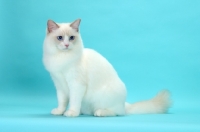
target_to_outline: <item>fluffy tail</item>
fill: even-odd
[[[168,110],[171,105],[170,94],[170,92],[166,90],[162,90],[164,91],[159,92],[156,97],[153,98],[149,100],[145,101],[137,102],[133,104],[126,103],[125,105],[126,113],[129,114],[156,114],[167,113]]]

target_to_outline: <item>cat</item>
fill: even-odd
[[[170,94],[168,90],[164,90],[158,93],[158,95],[151,99],[146,101],[143,101],[132,104],[126,103],[126,89],[125,85],[119,77],[117,73],[111,64],[100,54],[94,50],[86,48],[84,48],[80,33],[79,26],[82,19],[78,19],[71,23],[56,23],[52,20],[48,20],[47,25],[46,37],[45,37],[43,49],[43,62],[46,69],[49,73],[55,85],[56,91],[57,93],[58,107],[52,110],[50,114],[57,115],[63,115],[69,117],[75,117],[81,114],[90,115],[101,117],[108,116],[119,116],[133,114],[149,114],[166,113],[170,106]],[[65,109],[69,106],[68,110]]]

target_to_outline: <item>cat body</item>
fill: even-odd
[[[165,113],[168,109],[170,105],[169,95],[169,91],[163,91],[159,93],[156,97],[150,100],[146,101],[139,102],[134,104],[125,103],[126,97],[126,88],[124,84],[118,76],[117,73],[109,62],[101,55],[95,51],[91,49],[84,48],[82,40],[79,32],[80,18],[72,23],[68,23],[58,24],[50,20],[48,22],[47,33],[46,37],[44,41],[44,48],[43,59],[44,65],[47,70],[50,74],[52,78],[56,88],[58,101],[58,107],[52,110],[52,114],[56,115],[60,115],[64,114],[65,116],[72,117],[82,114],[98,116],[113,116],[131,114],[161,113]],[[68,110],[65,111],[67,106],[69,106]]]

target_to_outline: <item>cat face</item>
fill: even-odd
[[[79,40],[80,42],[79,28],[80,22],[81,20],[79,19],[73,22],[74,23],[69,23],[57,24],[53,21],[52,20],[48,20],[47,25],[47,35],[51,42],[49,46],[52,46],[52,48],[57,48],[57,49],[65,51],[73,49],[78,43]]]

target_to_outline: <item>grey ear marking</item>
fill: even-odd
[[[49,33],[50,33],[54,30],[58,29],[59,27],[54,21],[50,20],[48,20],[47,23],[47,28]]]
[[[79,31],[79,27],[81,20],[82,19],[78,19],[76,20],[70,24],[70,28],[71,27],[77,31],[78,32]]]

